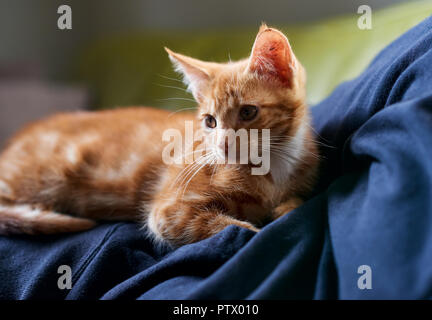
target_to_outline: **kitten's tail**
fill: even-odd
[[[97,224],[95,221],[89,219],[74,217],[49,211],[42,210],[33,208],[28,205],[4,204],[0,204],[0,234],[6,235],[17,234],[48,234],[72,232],[84,231],[93,227]]]

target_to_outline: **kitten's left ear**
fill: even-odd
[[[175,67],[175,70],[183,74],[185,83],[188,87],[188,90],[192,93],[194,97],[198,102],[202,101],[203,96],[205,91],[208,87],[214,70],[217,64],[202,61],[176,53],[165,47],[165,49],[169,55],[170,60],[172,61]]]
[[[270,28],[263,24],[260,29],[256,37],[249,60],[247,71],[254,72],[268,79],[278,80],[284,86],[292,87],[295,75],[298,69],[298,62],[293,52],[286,36],[281,32],[275,29]]]

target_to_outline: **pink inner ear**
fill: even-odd
[[[276,78],[284,84],[284,85],[291,86],[292,75],[293,71],[292,67],[293,63],[292,51],[286,38],[277,31],[270,29],[266,29],[257,36],[252,55],[250,65],[250,70],[258,73],[262,75]]]

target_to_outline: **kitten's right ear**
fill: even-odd
[[[176,71],[182,73],[184,82],[188,87],[188,91],[190,91],[198,102],[202,101],[204,91],[208,88],[212,74],[212,70],[214,69],[214,64],[189,57],[176,53],[165,47],[170,59],[174,65]]]
[[[263,24],[260,29],[256,37],[249,60],[248,66],[247,70],[261,75],[266,78],[278,80],[282,85],[291,87],[297,72],[299,64],[292,50],[288,40],[284,34],[278,30],[270,28]]]

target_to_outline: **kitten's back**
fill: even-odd
[[[91,218],[118,219],[133,219],[140,213],[137,207],[137,198],[150,199],[153,186],[156,182],[159,172],[163,167],[161,156],[163,130],[168,127],[183,129],[185,120],[194,120],[194,115],[187,113],[174,113],[167,111],[142,107],[96,112],[81,112],[57,115],[29,125],[16,134],[10,141],[0,156],[0,220],[4,221],[2,229],[13,229],[19,225],[19,220],[23,221],[22,226],[29,230],[35,222],[35,233],[39,221],[41,225],[59,225],[59,219],[70,219],[68,230],[92,227],[91,220],[70,220],[72,217],[54,214],[58,212]]]

